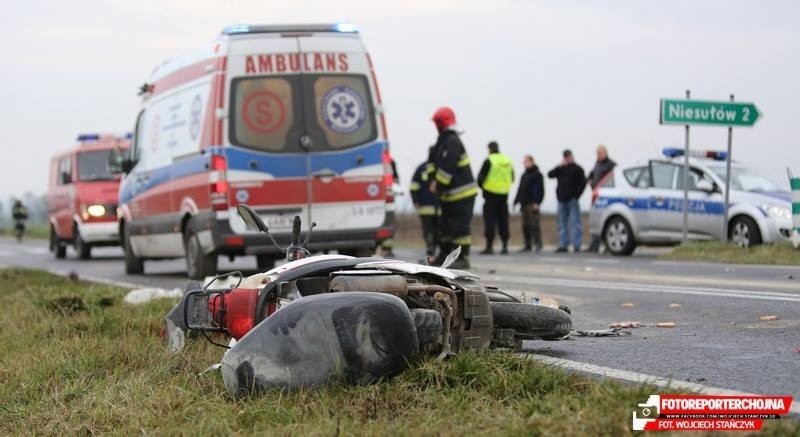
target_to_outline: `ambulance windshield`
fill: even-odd
[[[339,150],[367,143],[377,136],[372,102],[367,78],[362,75],[331,74],[326,75],[305,74],[301,75],[276,76],[234,79],[232,89],[230,142],[236,145],[276,153],[298,153],[306,151],[300,145],[302,136],[307,135],[312,139],[309,151]]]
[[[116,176],[109,171],[108,164],[109,150],[99,150],[101,151],[82,152],[78,154],[78,165],[79,181],[104,181],[115,180]]]

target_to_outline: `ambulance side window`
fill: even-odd
[[[146,110],[142,110],[137,117],[132,144],[128,152],[128,158],[130,161],[130,168],[135,167],[138,162],[140,158],[141,145],[143,140],[144,119],[145,111]]]

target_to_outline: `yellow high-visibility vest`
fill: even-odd
[[[490,168],[483,183],[483,189],[491,193],[503,195],[509,193],[513,182],[513,168],[511,159],[507,155],[500,153],[491,153],[488,158],[490,163]]]

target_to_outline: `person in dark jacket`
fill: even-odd
[[[516,196],[513,203],[515,205],[519,204],[522,212],[522,227],[524,239],[524,246],[521,252],[529,252],[533,250],[532,239],[537,253],[541,251],[542,245],[540,225],[540,206],[544,198],[544,180],[543,176],[531,155],[525,155],[523,162],[526,171],[522,174]]]
[[[416,169],[412,177],[410,189],[411,197],[416,211],[421,221],[423,238],[426,245],[426,254],[430,256],[434,255],[436,246],[436,232],[437,218],[439,211],[438,200],[435,194],[430,191],[430,182],[428,172],[428,162],[426,161],[419,165]]]
[[[558,200],[557,223],[559,238],[559,246],[556,252],[567,252],[571,242],[574,252],[579,252],[582,239],[582,228],[580,212],[579,199],[585,189],[586,183],[585,173],[582,167],[575,163],[572,152],[568,149],[563,151],[563,159],[560,165],[554,168],[548,173],[548,177],[557,179],[556,195]]]
[[[616,164],[615,162],[608,157],[608,152],[606,146],[602,145],[599,145],[596,150],[596,155],[597,159],[594,167],[587,177],[587,182],[593,190],[597,189],[600,182],[612,171]],[[593,234],[588,251],[598,253],[602,237],[598,234]]]
[[[483,190],[484,202],[483,210],[484,228],[486,243],[486,248],[480,253],[485,255],[494,254],[493,245],[496,228],[500,237],[502,245],[501,254],[508,254],[509,226],[508,196],[514,180],[514,173],[512,161],[508,156],[500,152],[498,143],[493,141],[488,144],[489,157],[484,161],[477,178],[478,186]]]
[[[470,267],[469,258],[471,243],[471,224],[475,199],[478,189],[471,169],[469,157],[456,129],[456,116],[450,107],[440,107],[434,114],[432,119],[439,133],[436,143],[431,151],[429,159],[432,179],[429,189],[439,197],[441,212],[438,232],[440,252],[434,263],[440,265],[455,247],[461,246],[461,252],[458,258],[451,266],[452,268],[465,269]]]

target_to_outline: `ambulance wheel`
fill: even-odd
[[[217,274],[218,256],[214,253],[205,253],[200,243],[199,237],[188,227],[184,235],[184,246],[187,264],[187,275],[193,279],[202,279],[208,276],[213,276]]]
[[[760,230],[757,224],[752,218],[745,216],[737,216],[730,222],[729,229],[729,239],[738,246],[743,247],[750,247],[758,245],[762,243],[762,238]]]
[[[61,259],[65,258],[66,252],[66,246],[62,245],[60,240],[58,237],[54,227],[51,226],[50,231],[50,236],[49,249],[54,255],[55,259]]]
[[[76,251],[79,259],[85,260],[91,258],[91,245],[84,240],[81,236],[77,226],[75,226],[73,234],[74,236],[74,240],[73,244]]]
[[[628,255],[632,254],[636,247],[636,243],[631,226],[627,220],[620,216],[612,216],[606,223],[603,229],[603,239],[608,251],[614,255]]]
[[[126,223],[123,227],[122,243],[124,255],[125,269],[125,274],[144,274],[144,261],[135,255],[132,249],[130,238],[130,231]]]
[[[275,266],[276,260],[275,256],[271,255],[261,254],[263,255],[256,255],[257,268],[260,272],[267,271],[271,269]]]

